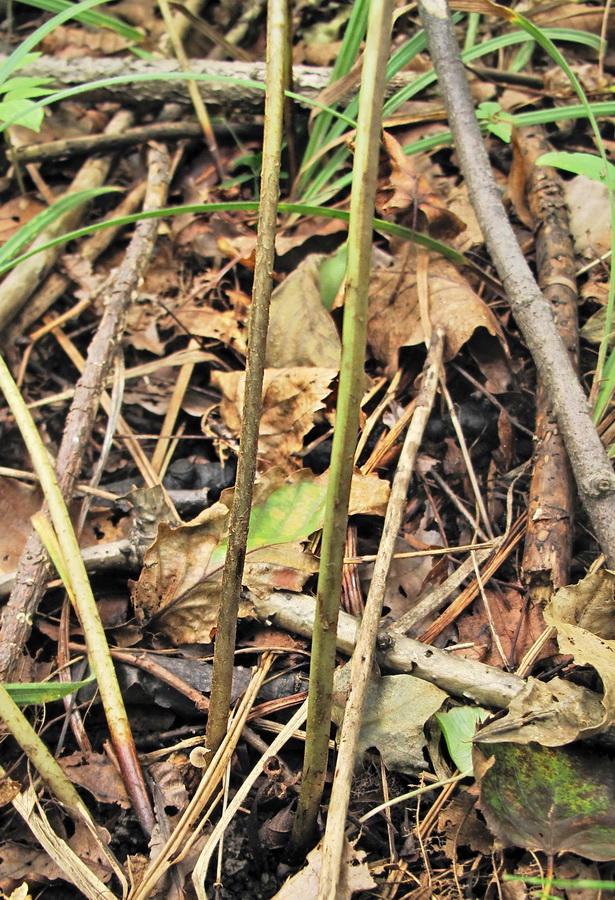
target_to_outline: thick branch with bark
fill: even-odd
[[[593,529],[610,568],[615,566],[615,474],[592,420],[589,404],[555,324],[552,311],[536,282],[523,255],[504,209],[483,142],[459,49],[445,0],[419,0],[420,15],[426,30],[431,56],[448,112],[449,124],[454,137],[461,166],[471,201],[496,268],[506,290],[513,314],[531,353],[564,439],[581,499],[588,513]]]
[[[58,90],[91,83],[103,79],[122,76],[127,80],[123,83],[103,88],[89,87],[80,98],[113,100],[127,106],[144,103],[157,106],[163,103],[175,102],[190,106],[190,100],[184,77],[180,71],[176,80],[160,80],[159,76],[179,71],[176,60],[111,58],[83,58],[72,60],[43,56],[22,70],[23,75],[52,78],[52,82],[48,87]],[[191,73],[205,75],[212,80],[198,81],[200,94],[206,103],[248,111],[262,111],[264,107],[265,66],[264,62],[227,62],[207,60],[191,60]],[[331,72],[330,67],[293,66],[293,91],[309,100],[317,99],[321,91],[330,84]],[[387,83],[387,96],[413,82],[418,76],[414,73],[399,73]],[[342,106],[359,90],[360,75],[339,102]],[[251,87],[246,81],[259,82],[264,88]],[[135,79],[145,74],[152,79],[144,82]],[[0,65],[7,58],[0,55]]]

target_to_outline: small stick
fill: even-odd
[[[338,883],[344,843],[345,825],[357,746],[368,683],[372,673],[376,642],[388,574],[405,508],[408,490],[421,440],[434,403],[440,372],[444,343],[444,332],[436,329],[432,334],[424,379],[417,400],[413,417],[407,432],[391,491],[390,499],[385,519],[382,539],[377,557],[357,643],[352,658],[352,671],[339,742],[339,752],[330,802],[324,841],[319,900],[334,900]]]

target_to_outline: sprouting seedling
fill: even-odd
[[[479,120],[484,120],[489,131],[505,143],[510,143],[514,121],[513,116],[502,109],[499,103],[492,101],[480,103],[475,114]]]

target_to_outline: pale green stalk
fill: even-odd
[[[0,717],[41,777],[56,797],[66,808],[73,818],[78,818],[86,810],[75,788],[34,729],[9,694],[4,685],[0,682]]]
[[[333,673],[335,662],[336,640],[349,500],[359,422],[360,405],[365,385],[364,366],[374,207],[380,140],[382,109],[394,0],[371,3],[361,91],[354,168],[355,172],[351,198],[340,382],[323,532],[310,675],[306,749],[302,787],[292,837],[293,851],[303,850],[313,838],[326,774],[331,716]]]
[[[62,494],[58,486],[53,466],[30,414],[4,360],[0,356],[0,387],[14,416],[28,450],[45,496],[51,519],[63,555],[67,573],[76,602],[77,610],[86,640],[90,662],[96,676],[111,736],[126,787],[142,826],[149,833],[153,827],[154,819],[142,772],[137,757],[133,738],[106,638],[78,544]]]

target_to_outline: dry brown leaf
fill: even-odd
[[[434,564],[434,558],[428,555],[420,557],[393,558],[389,572],[383,604],[386,611],[383,626],[394,622],[410,610],[423,597],[422,590]],[[430,546],[441,547],[442,541],[439,532],[429,532],[419,529],[415,536]],[[370,564],[361,567],[360,577],[362,586],[367,594],[373,571],[374,565]],[[409,546],[403,538],[398,538],[395,545],[395,554],[408,552]]]
[[[130,808],[130,802],[124,784],[117,768],[105,754],[92,753],[84,754],[78,752],[58,760],[65,773],[72,782],[89,791],[99,802],[110,803],[116,803],[124,809]]]
[[[576,664],[593,666],[600,676],[604,690],[602,701],[604,712],[603,720],[597,725],[587,728],[581,733],[581,737],[589,737],[605,730],[615,722],[615,599],[614,595],[615,575],[605,570],[586,576],[579,584],[566,586],[556,591],[544,612],[545,622],[557,629],[557,640],[562,653],[572,655]]]
[[[412,158],[404,154],[400,143],[385,131],[383,135],[384,145],[389,156],[390,170],[384,184],[380,183],[376,203],[378,211],[384,215],[394,216],[397,223],[427,231],[431,235],[440,239],[452,239],[465,229],[466,224],[448,209],[443,199],[436,194],[425,177],[417,173],[416,166]]]
[[[604,17],[604,9],[586,4],[574,2],[570,3],[564,2],[557,2],[546,5],[535,12],[530,12],[529,17],[533,23],[541,28],[552,26],[573,29],[600,35]],[[611,34],[615,26],[615,10],[610,9],[608,17],[607,34]]]
[[[225,557],[229,510],[232,503],[233,489],[222,492],[220,501],[202,513],[191,523],[174,528],[164,523],[159,525],[157,538],[147,551],[139,580],[131,584],[136,616],[169,636],[176,643],[210,642],[215,628],[219,604],[221,572]],[[251,526],[243,583],[261,597],[277,590],[300,591],[306,580],[317,568],[317,559],[304,549],[302,540],[321,526],[328,473],[317,477],[307,469],[300,470],[287,477],[278,469],[268,471],[255,485]],[[368,513],[383,515],[388,501],[389,485],[378,477],[355,475],[350,500],[350,514]],[[252,614],[252,604],[241,599],[239,615],[244,617]]]
[[[473,659],[492,666],[506,667],[512,662],[519,662],[545,629],[541,612],[533,603],[526,609],[525,597],[519,592],[513,589],[498,592],[485,588],[485,595],[489,604],[495,631],[498,636],[506,659],[501,658],[498,648],[495,644],[483,605],[476,606],[471,614],[467,613],[458,621],[459,643],[472,644],[472,648],[457,652],[457,655]]]
[[[15,147],[19,147],[82,136],[100,133],[108,123],[109,117],[99,109],[88,109],[75,102],[65,102],[50,115],[45,117],[38,132],[32,130],[16,124],[10,127],[11,144]]]
[[[86,27],[57,26],[54,30],[41,41],[41,49],[46,53],[56,57],[71,59],[83,57],[96,57],[112,55],[126,50],[129,44],[127,40],[111,30],[105,29],[92,30]]]
[[[605,254],[610,248],[610,231],[611,227],[607,186],[583,175],[579,175],[564,183],[564,191],[570,214],[570,230],[574,240],[576,254],[591,258]]]
[[[324,308],[321,298],[319,278],[320,265],[324,257],[313,253],[301,263],[272,294],[266,354],[266,366],[280,368],[294,366],[338,369],[341,349],[341,342],[335,325],[328,311]]]
[[[377,269],[372,271],[368,328],[368,341],[375,357],[386,365],[386,374],[392,378],[399,366],[398,352],[402,347],[423,344],[425,339],[420,316],[416,276],[410,267],[402,269],[395,267],[387,269]],[[467,342],[478,328],[484,328],[505,346],[505,339],[498,321],[486,304],[474,291],[453,265],[439,257],[430,260],[428,279],[430,320],[433,328],[441,326],[446,334],[445,357],[447,361],[454,358],[463,344]]]
[[[525,685],[510,703],[506,715],[481,729],[479,740],[489,743],[508,742],[526,744],[533,741],[548,747],[563,746],[598,730],[604,718],[604,707],[596,694],[559,678],[552,679],[548,684],[529,677]]]
[[[10,200],[0,206],[0,245],[5,243],[9,239],[35,216],[39,213],[43,212],[47,207],[43,204],[33,199],[26,196],[18,196]]]
[[[42,493],[38,487],[29,486],[10,478],[0,477],[0,518],[3,523],[0,539],[0,573],[5,574],[15,569],[27,538],[32,528],[30,517],[41,509],[42,501]]]
[[[304,436],[313,428],[316,414],[325,407],[324,401],[331,391],[331,383],[337,374],[337,369],[322,368],[296,367],[292,368],[270,368],[265,370],[263,386],[263,412],[261,417],[258,450],[258,465],[260,472],[277,465],[287,473],[301,468],[301,460],[292,455],[302,449]],[[241,429],[241,416],[245,378],[245,372],[212,372],[211,384],[222,391],[220,414],[225,425],[238,436]]]
[[[465,228],[452,242],[454,247],[463,253],[484,243],[482,232],[468,195],[467,185],[465,181],[460,185],[455,186],[447,193],[446,204],[448,209],[466,224]]]
[[[199,305],[191,300],[181,304],[174,309],[173,317],[169,319],[168,324],[172,325],[172,320],[181,327],[177,329],[178,333],[189,333],[190,335],[204,337],[219,341],[231,347],[245,356],[247,334],[243,323],[237,316],[236,309],[217,310],[205,305]]]

